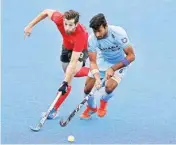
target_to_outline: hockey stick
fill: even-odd
[[[31,127],[29,128],[33,131],[37,132],[42,128],[44,124],[47,119],[48,116],[50,112],[54,107],[54,106],[59,98],[62,94],[62,92],[58,92],[56,98],[55,99],[45,114],[46,115],[43,115],[39,122],[36,126],[36,127],[29,126]]]
[[[83,100],[76,108],[77,109],[74,109],[65,121],[62,119],[61,119],[59,123],[60,123],[60,126],[65,127],[71,120],[75,115],[82,107],[88,100],[90,96],[94,94],[97,90],[98,89],[94,88],[92,90]],[[103,78],[102,82],[101,87],[105,84],[105,80]]]

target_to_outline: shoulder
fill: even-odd
[[[97,39],[93,33],[91,33],[88,38],[88,41],[94,43],[92,42],[96,43],[97,41]]]
[[[76,29],[77,33],[88,33],[86,27],[78,22],[77,28]]]
[[[119,36],[122,36],[127,35],[127,34],[124,28],[123,28],[119,26],[111,25],[107,26],[109,27],[110,32]]]
[[[88,38],[89,41],[95,41],[96,43],[97,39],[94,34],[95,33],[91,33]]]
[[[95,35],[93,34],[95,33],[91,33],[88,38],[88,40],[89,44],[96,45],[97,43],[97,39]]]
[[[57,16],[55,17],[60,16],[58,17],[65,15],[61,12],[56,10],[53,12],[53,15]]]
[[[87,30],[85,26],[79,23],[78,24],[76,30],[76,36],[79,37],[84,37],[88,38],[88,34]]]
[[[63,13],[62,13],[58,11],[54,11],[51,17],[51,21],[52,20],[56,22],[63,20]]]

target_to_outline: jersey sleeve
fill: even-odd
[[[98,52],[96,51],[97,45],[96,41],[93,35],[90,35],[88,41],[88,52]]]
[[[119,27],[117,29],[115,29],[115,31],[117,30],[118,32],[117,33],[118,33],[118,40],[121,47],[122,48],[124,49],[127,48],[129,45],[131,45],[128,36],[126,32],[122,27]],[[118,29],[118,30],[117,29]]]
[[[61,25],[63,22],[63,14],[60,12],[57,11],[53,13],[51,19],[56,25]]]
[[[86,48],[87,48],[88,35],[85,33],[79,33],[81,34],[77,34],[74,46],[73,51],[80,52],[81,52]]]

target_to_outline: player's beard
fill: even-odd
[[[66,31],[65,30],[66,34],[71,34],[73,32],[71,31]]]
[[[96,38],[99,40],[104,39],[108,37],[108,31],[106,31],[104,35]]]
[[[106,34],[100,37],[97,37],[98,41],[99,40],[107,38],[108,34]]]
[[[73,29],[69,31],[67,30],[65,30],[66,34],[68,34],[68,35],[73,33],[74,31],[75,33],[76,28]]]

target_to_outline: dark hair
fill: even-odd
[[[107,24],[107,22],[105,18],[104,14],[100,13],[96,15],[90,20],[89,25],[89,27],[96,31],[98,30],[101,25],[103,25],[105,27]]]
[[[80,17],[79,13],[73,10],[68,10],[70,11],[66,11],[64,14],[64,18],[68,20],[75,19],[75,25],[79,20],[79,15]]]

